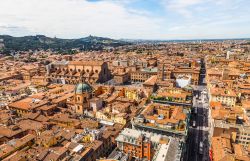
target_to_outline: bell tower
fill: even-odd
[[[83,82],[82,74],[79,81],[80,82],[76,85],[75,90],[74,96],[75,112],[78,114],[83,114],[85,110],[89,110],[90,106],[89,99],[91,99],[92,95],[92,87],[84,81]]]

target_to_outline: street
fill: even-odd
[[[187,152],[185,158],[184,156],[184,160],[193,161],[208,161],[209,159],[209,151],[208,132],[209,126],[208,119],[208,99],[201,100],[201,93],[205,88],[205,86],[199,86],[194,93],[193,102],[192,115],[191,113],[190,123],[187,141]]]
[[[193,101],[193,105],[190,120],[190,124],[188,132],[187,143],[187,148],[186,152],[184,156],[184,161],[208,161],[210,160],[209,155],[209,132],[209,121],[208,115],[209,111],[209,103],[207,94],[206,89],[206,85],[205,78],[206,72],[204,60],[201,60],[201,66],[199,82],[199,86],[194,86]]]

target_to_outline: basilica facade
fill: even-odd
[[[108,68],[108,66],[106,62],[100,61],[58,61],[50,64],[46,67],[47,71],[47,75],[46,80],[51,83],[72,84],[77,84],[80,78],[81,75],[83,79],[87,83],[91,84],[98,83],[102,83],[107,81],[111,78],[111,74]]]

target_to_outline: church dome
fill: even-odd
[[[80,83],[76,85],[75,89],[75,93],[80,94],[84,93],[85,92],[92,92],[92,87],[89,85],[85,83]]]

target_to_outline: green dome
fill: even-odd
[[[86,92],[92,92],[92,87],[89,85],[85,83],[80,83],[76,85],[75,92],[76,93],[80,94]]]

